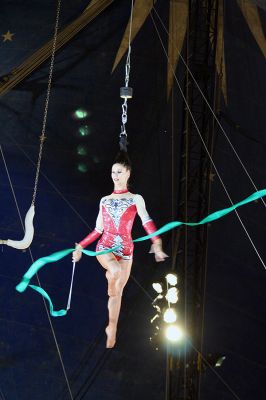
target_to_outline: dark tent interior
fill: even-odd
[[[205,359],[211,354],[225,356],[225,361],[217,369],[203,362],[201,368],[188,363],[183,368],[195,368],[197,395],[180,388],[182,384],[176,377],[186,374],[177,361],[192,350],[196,330],[186,332],[182,342],[169,346],[165,338],[156,347],[151,340],[155,327],[150,321],[154,314],[152,303],[156,295],[151,283],[161,280],[171,270],[179,274],[179,264],[175,260],[175,230],[162,234],[164,249],[169,256],[164,263],[156,263],[150,251],[150,241],[135,243],[132,274],[124,291],[116,346],[106,350],[107,286],[105,276],[95,257],[84,256],[76,266],[71,306],[66,316],[55,318],[50,316],[48,303],[31,288],[20,294],[14,289],[33,261],[63,249],[70,249],[94,228],[101,198],[112,192],[111,167],[119,146],[122,106],[119,88],[125,86],[125,69],[130,25],[132,29],[129,86],[133,88],[133,99],[128,99],[127,119],[128,151],[133,166],[130,191],[143,195],[149,213],[159,227],[171,221],[181,219],[177,206],[181,198],[183,154],[182,145],[186,107],[184,98],[187,69],[178,53],[170,50],[170,34],[185,59],[188,51],[187,39],[190,26],[182,16],[210,3],[218,9],[215,20],[222,58],[215,73],[216,81],[221,83],[217,118],[223,130],[215,122],[211,157],[216,168],[208,175],[209,194],[208,203],[209,213],[231,206],[221,181],[235,204],[265,187],[266,113],[266,8],[264,0],[112,0],[32,0],[0,0],[0,82],[1,160],[0,174],[1,218],[0,239],[22,240],[25,216],[32,202],[45,112],[49,74],[53,70],[38,184],[36,193],[33,241],[29,249],[20,250],[1,244],[0,329],[0,400],[84,399],[103,400],[195,400],[263,399],[266,393],[265,376],[266,281],[265,204],[259,199],[238,209],[243,226],[234,212],[207,225],[205,283],[202,318],[202,342],[196,353]],[[66,307],[72,271],[71,254],[60,261],[46,265],[32,280],[33,285],[41,285],[50,295],[56,310]],[[57,49],[51,70],[51,58],[57,11],[58,17]],[[146,234],[137,217],[131,236],[136,238]],[[169,385],[169,368],[173,373],[173,382]],[[180,289],[181,304],[186,294]],[[200,220],[195,214],[191,223]],[[195,74],[196,80],[203,77]]]

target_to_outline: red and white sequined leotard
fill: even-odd
[[[132,258],[134,245],[132,241],[131,232],[136,213],[140,216],[143,226],[148,234],[155,232],[156,228],[153,222],[146,211],[145,204],[142,196],[128,192],[127,193],[118,195],[113,193],[109,196],[102,198],[100,204],[100,208],[96,223],[95,229],[78,244],[84,248],[87,246],[100,236],[101,237],[97,244],[96,250],[99,251],[119,246],[121,247],[113,252],[117,258],[127,259],[127,260]],[[153,241],[159,238],[156,236],[151,239]]]

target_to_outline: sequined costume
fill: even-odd
[[[126,194],[118,196],[113,194],[102,198],[100,204],[100,208],[96,223],[95,229],[78,244],[84,248],[101,236],[101,237],[96,246],[96,251],[100,251],[119,246],[121,247],[113,252],[117,259],[121,258],[128,260],[132,258],[134,245],[132,241],[131,232],[135,217],[137,213],[140,217],[144,228],[148,234],[155,232],[156,228],[153,222],[146,211],[145,204],[142,196],[128,192]],[[151,240],[154,242],[159,236],[154,236]]]

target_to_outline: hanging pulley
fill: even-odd
[[[126,87],[121,87],[120,90],[120,98],[127,99],[129,99],[133,97],[133,89],[131,87],[125,86]]]

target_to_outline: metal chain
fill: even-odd
[[[129,42],[129,44],[128,53],[126,63],[125,69],[126,73],[125,80],[125,86],[128,87],[129,80],[130,68],[130,60],[131,46]]]
[[[46,132],[46,127],[48,111],[49,102],[50,96],[53,71],[55,56],[57,37],[58,31],[59,19],[61,4],[61,0],[58,0],[57,7],[55,27],[53,39],[52,51],[51,56],[51,60],[49,72],[47,92],[46,97],[44,110],[44,114],[42,126],[42,130],[40,138],[40,145],[38,158],[34,186],[32,202],[33,206],[35,203],[37,192],[40,170],[44,142],[46,138],[45,134]]]
[[[129,80],[130,68],[130,64],[131,44],[132,22],[133,14],[133,0],[131,2],[131,7],[130,24],[128,50],[128,51],[125,68],[125,87],[128,88]],[[120,139],[123,135],[126,139],[127,137],[126,129],[127,117],[127,97],[125,97],[122,106],[122,118],[121,116],[122,124],[121,128]]]
[[[124,98],[124,101],[122,105],[122,115],[121,120],[122,118],[122,123],[120,137],[124,134],[127,138],[126,128],[125,126],[127,122],[127,98]],[[129,82],[130,66],[130,57],[131,47],[129,44],[127,59],[125,69],[125,87],[128,87]]]

